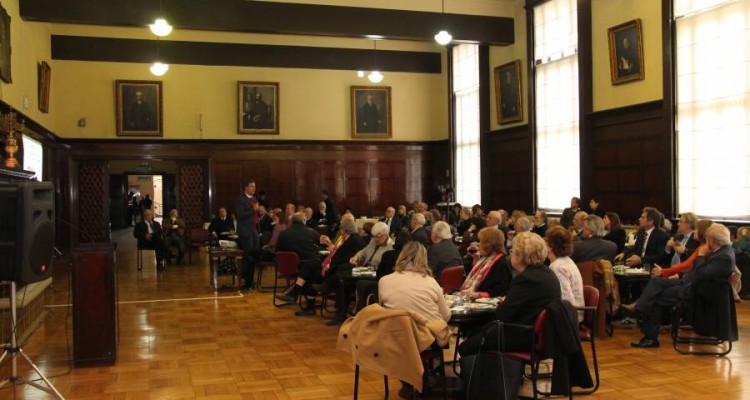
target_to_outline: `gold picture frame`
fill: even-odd
[[[115,80],[116,91],[116,132],[118,136],[163,136],[163,122],[162,81]]]
[[[523,120],[523,98],[521,88],[521,60],[516,60],[494,68],[496,108],[496,116],[498,124],[506,124]]]
[[[635,19],[608,29],[610,64],[612,85],[617,85],[634,81],[645,79],[643,49],[642,28],[640,19]]]
[[[351,86],[351,106],[352,138],[364,139],[385,138],[392,138],[392,132],[391,91],[391,87],[387,86]]]
[[[264,82],[238,81],[238,133],[243,134],[279,134],[279,82]]]
[[[0,79],[8,84],[12,83],[11,72],[11,31],[10,29],[11,19],[8,13],[2,5],[0,5]]]

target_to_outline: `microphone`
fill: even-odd
[[[93,237],[76,225],[64,219],[57,217],[55,218],[56,222],[60,222],[67,226],[72,228],[76,231],[82,234],[83,238],[88,241],[90,242],[91,247],[95,247],[95,242],[93,239]]]

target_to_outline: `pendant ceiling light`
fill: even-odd
[[[449,44],[452,40],[452,35],[448,32],[445,30],[440,30],[434,37],[437,43],[441,45],[445,45]],[[441,0],[441,4],[442,6],[441,10],[443,15],[445,14],[445,10],[444,5],[445,0]]]
[[[156,76],[163,76],[169,69],[169,65],[160,61],[160,47],[159,40],[157,37],[156,44],[157,48],[156,55],[156,61],[151,65],[150,70],[151,73]]]
[[[378,71],[377,64],[377,40],[373,40],[374,48],[373,56],[374,58],[373,65],[373,69],[368,76],[368,80],[373,83],[378,83],[382,81],[385,77]]]
[[[157,18],[154,23],[149,25],[151,32],[155,35],[159,37],[164,37],[170,34],[173,29],[173,27],[167,22],[165,18],[160,16],[163,15],[162,8],[162,0],[160,0],[159,5],[159,13],[160,17]]]

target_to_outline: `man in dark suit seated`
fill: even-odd
[[[454,266],[463,266],[462,260],[457,247],[452,241],[452,236],[450,227],[445,221],[439,221],[434,224],[431,235],[431,240],[433,244],[428,248],[428,264],[432,270],[434,278],[439,281],[442,270],[447,267]]]
[[[594,261],[605,259],[612,262],[617,253],[617,245],[613,242],[603,239],[605,232],[606,234],[604,221],[598,215],[588,215],[584,220],[584,227],[582,236],[582,240],[575,241],[573,245],[574,249],[571,259],[576,263],[593,260]]]
[[[411,226],[411,233],[412,239],[421,243],[426,247],[429,248],[430,243],[429,240],[429,236],[424,226],[426,224],[426,220],[425,216],[421,213],[415,213],[412,217],[410,222]]]
[[[389,228],[389,232],[392,237],[394,237],[401,231],[402,225],[402,219],[397,217],[395,208],[389,206],[386,210],[384,218],[382,218],[378,221],[385,223]]]
[[[666,251],[666,244],[669,239],[669,235],[659,228],[661,220],[661,214],[656,208],[650,207],[645,207],[639,219],[639,230],[636,234],[636,239],[635,246],[616,256],[615,261],[625,259],[626,265],[633,266],[643,264],[649,264],[670,265],[669,255]]]
[[[694,213],[688,212],[681,215],[675,237],[669,239],[666,245],[666,250],[671,260],[670,265],[675,265],[688,259],[700,244],[694,233],[696,224],[698,220]]]
[[[327,322],[327,325],[332,326],[339,325],[345,320],[347,309],[350,299],[345,290],[341,290],[342,283],[338,272],[345,270],[351,270],[354,266],[349,262],[357,253],[365,247],[352,215],[352,217],[345,217],[341,219],[341,244],[337,247],[332,248],[332,254],[328,260],[328,264],[323,266],[323,270],[325,285],[327,291],[336,291],[336,317],[332,320]]]
[[[187,228],[184,219],[180,218],[177,209],[171,209],[169,218],[164,220],[163,231],[163,240],[166,248],[174,247],[178,249],[177,264],[181,264],[184,253],[185,253],[188,241],[187,234]],[[168,260],[170,254],[167,252]]]
[[[209,225],[208,229],[210,234],[220,239],[225,240],[228,238],[235,229],[233,220],[227,216],[227,211],[225,207],[221,207],[218,212],[218,216],[212,219]]]
[[[146,209],[143,213],[140,221],[134,227],[133,235],[137,240],[137,245],[139,249],[151,249],[155,250],[157,265],[157,270],[163,270],[167,252],[167,250],[162,239],[162,229],[160,224],[153,220],[153,214],[150,209]]]
[[[692,269],[685,274],[682,279],[672,279],[657,277],[651,279],[644,290],[636,305],[636,310],[643,315],[640,328],[644,336],[639,340],[631,343],[632,347],[646,348],[659,347],[658,335],[659,325],[664,309],[677,304],[690,296],[702,293],[693,293],[694,287],[703,282],[720,282],[727,281],[734,269],[735,257],[731,244],[729,231],[724,225],[714,224],[706,231],[706,238],[707,248],[701,247]]]
[[[577,197],[571,198],[570,207],[564,209],[560,219],[560,223],[564,228],[568,229],[571,227],[574,218],[576,214],[580,209],[581,199]]]
[[[276,296],[281,300],[291,303],[295,303],[299,294],[310,294],[310,286],[314,283],[320,282],[321,274],[321,261],[318,254],[319,248],[317,244],[320,241],[314,231],[307,227],[305,217],[303,213],[294,213],[292,217],[290,226],[285,230],[279,234],[276,251],[284,251],[296,253],[299,257],[300,262],[299,267],[299,273],[294,285],[289,292]],[[308,301],[308,305],[306,309],[298,311],[294,315],[301,316],[309,316],[314,315],[314,299]]]

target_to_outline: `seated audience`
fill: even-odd
[[[547,216],[545,212],[540,210],[535,213],[534,220],[534,225],[531,231],[537,234],[541,237],[545,237],[546,232],[548,228],[547,223]]]
[[[208,229],[210,234],[220,239],[225,240],[231,235],[234,230],[234,221],[228,217],[227,213],[227,209],[225,207],[221,207],[218,212],[218,216],[212,219],[209,225]]]
[[[666,251],[666,244],[669,238],[667,233],[658,228],[661,218],[661,214],[656,208],[650,207],[645,207],[639,219],[639,225],[634,246],[623,253],[618,254],[615,259],[624,259],[626,265],[631,266],[643,264],[652,264],[669,265],[670,258]]]
[[[560,283],[552,270],[543,264],[547,257],[547,247],[543,239],[537,235],[529,232],[519,234],[514,239],[513,246],[514,250],[510,258],[512,267],[518,271],[518,275],[512,280],[506,296],[497,311],[497,318],[503,322],[527,325],[533,325],[539,313],[549,304],[553,301],[561,298]],[[507,351],[529,351],[531,347],[531,330],[524,330],[524,332],[501,335],[501,346]],[[459,354],[463,357],[477,353],[484,338],[480,333],[471,336],[458,347]],[[489,330],[486,337],[491,339],[484,345],[487,350],[496,350],[498,333],[496,327]]]
[[[349,263],[355,266],[364,266],[376,270],[380,263],[383,253],[392,249],[392,245],[388,244],[389,234],[387,226],[381,222],[377,222],[372,228],[372,238],[369,244],[350,259]]]
[[[354,257],[365,247],[360,236],[358,234],[356,224],[353,217],[349,215],[342,216],[341,223],[340,234],[333,243],[326,236],[321,236],[321,243],[329,243],[329,251],[331,252],[322,265],[325,283],[324,287],[326,292],[336,292],[336,317],[332,320],[327,322],[327,325],[332,326],[339,325],[345,320],[348,305],[350,300],[345,290],[339,290],[342,283],[338,273],[345,271],[350,271],[352,267],[350,260]]]
[[[594,215],[598,216],[603,219],[605,215],[605,211],[603,207],[601,205],[600,200],[598,197],[594,196],[590,199],[589,206],[589,215]]]
[[[689,212],[681,214],[675,237],[670,238],[667,242],[665,249],[671,260],[670,265],[675,265],[688,259],[690,256],[700,244],[694,233],[697,217],[694,213]]]
[[[713,223],[713,221],[705,219],[696,221],[695,226],[695,230],[693,233],[694,237],[698,243],[698,246],[686,260],[680,263],[667,267],[663,267],[657,264],[656,263],[652,269],[652,276],[670,277],[677,278],[679,273],[684,273],[692,268],[697,257],[697,250],[702,247],[704,247],[704,253],[707,247],[706,240],[706,232]]]
[[[572,197],[570,203],[570,207],[564,209],[562,215],[560,219],[560,223],[564,228],[568,229],[572,226],[573,220],[576,214],[576,213],[580,211],[581,200],[577,197]]]
[[[313,214],[314,216],[313,209],[310,207],[304,207],[304,216],[306,220],[306,226],[310,228],[315,229],[317,225],[316,225],[314,220],[313,219]]]
[[[479,244],[472,244],[468,250],[473,259],[472,268],[461,287],[461,292],[469,295],[471,299],[505,296],[509,288],[512,277],[509,260],[506,255],[504,234],[497,228],[485,227],[478,233]]]
[[[369,304],[378,302],[378,282],[381,278],[394,272],[396,261],[403,247],[406,243],[411,241],[411,236],[405,231],[399,231],[396,236],[394,245],[392,250],[386,251],[381,258],[381,261],[376,272],[376,280],[360,280],[356,282],[357,304],[356,308],[357,312],[366,306],[369,298]]]
[[[431,234],[431,238],[432,244],[427,252],[428,264],[432,271],[432,275],[439,280],[442,270],[447,267],[454,266],[462,266],[461,257],[457,247],[452,241],[452,236],[450,227],[445,221],[438,221],[433,227]]]
[[[415,213],[412,217],[410,222],[412,239],[422,243],[425,247],[429,246],[429,236],[424,226],[426,222],[424,214],[420,213]]]
[[[696,251],[697,257],[693,266],[681,279],[652,278],[647,285],[636,305],[636,309],[642,316],[640,328],[644,336],[639,340],[631,343],[632,347],[646,348],[659,347],[658,335],[660,322],[665,308],[676,305],[688,296],[694,295],[694,289],[698,283],[726,281],[734,270],[735,262],[735,255],[731,247],[728,230],[724,225],[714,224],[706,231],[706,247],[701,247]]]
[[[572,235],[563,228],[558,226],[547,231],[545,238],[548,248],[548,256],[551,262],[549,267],[555,274],[560,282],[560,286],[562,299],[568,301],[575,307],[585,307],[584,298],[582,276],[577,266],[570,256],[573,252],[573,242]],[[583,318],[583,314],[579,312],[579,323]],[[597,218],[601,221],[598,216],[592,215],[587,218]]]
[[[318,256],[318,238],[312,230],[306,227],[304,214],[300,213],[295,213],[292,217],[292,222],[290,226],[279,235],[276,251],[286,251],[296,253],[299,257],[299,273],[294,285],[288,292],[277,296],[280,300],[292,303],[297,302],[297,296],[301,294],[311,294],[311,285],[320,281],[321,273],[321,262]],[[296,312],[296,316],[309,316],[314,315],[314,298],[308,300],[308,304],[307,308]]]
[[[588,215],[584,221],[584,228],[581,236],[581,240],[575,241],[573,246],[572,261],[578,263],[591,260],[596,261],[604,259],[613,262],[614,258],[617,254],[617,245],[610,241],[603,239],[605,232],[605,225],[603,220],[597,215]]]
[[[259,230],[261,235],[268,235],[272,232],[273,228],[273,220],[270,214],[272,213],[263,206],[258,206],[258,224]]]
[[[378,282],[379,301],[385,308],[406,310],[416,313],[429,321],[434,320],[440,320],[449,321],[451,313],[445,302],[441,287],[433,277],[427,262],[427,252],[424,246],[414,240],[405,244],[396,262],[394,273],[384,277]]]
[[[318,206],[318,210],[314,212],[311,218],[310,225],[313,225],[315,227],[322,225],[327,225],[330,223],[327,219],[326,203],[325,201],[321,201]]]
[[[155,249],[157,265],[157,270],[161,271],[165,268],[164,264],[167,256],[167,249],[162,239],[162,230],[161,226],[158,222],[153,220],[153,212],[149,209],[144,209],[141,220],[136,223],[133,231],[133,235],[137,240],[137,245],[139,249]]]
[[[447,221],[451,227],[457,227],[457,226],[459,222],[459,217],[461,212],[463,208],[461,204],[459,203],[454,203],[451,207],[449,212],[447,216]]]
[[[458,221],[456,225],[457,231],[459,236],[464,236],[466,232],[471,226],[472,224],[470,216],[470,208],[462,208],[459,213]]]
[[[170,217],[164,220],[163,231],[163,239],[164,245],[167,249],[174,247],[178,249],[177,264],[181,264],[186,248],[188,240],[187,235],[187,230],[185,222],[179,215],[178,211],[175,209],[170,210]],[[167,260],[169,260],[169,253],[167,253]]]
[[[407,213],[407,210],[405,205],[399,205],[397,208],[397,213],[396,217],[401,219],[401,227],[404,228],[410,228],[410,217]]]
[[[583,232],[584,226],[584,221],[588,214],[584,211],[579,211],[575,214],[572,225],[570,229],[574,240],[578,240],[582,239]]]
[[[385,216],[379,220],[385,223],[389,228],[389,232],[392,237],[401,230],[402,226],[402,220],[396,216],[396,212],[395,208],[388,206],[385,212]]]
[[[737,231],[737,237],[735,242],[734,247],[737,251],[744,252],[750,252],[750,229],[746,227],[740,227]]]
[[[621,225],[619,215],[614,212],[607,212],[603,220],[605,224],[606,232],[604,239],[615,243],[617,247],[617,253],[619,254],[624,251],[627,234],[625,230]]]

